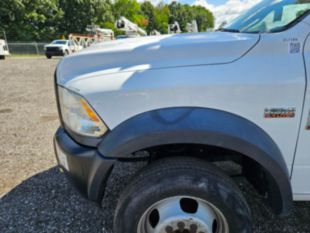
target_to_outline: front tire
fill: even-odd
[[[0,58],[0,60],[5,60],[5,56],[3,55],[1,55]]]
[[[246,201],[238,188],[230,178],[208,163],[202,160],[184,157],[173,158],[158,160],[141,171],[122,193],[116,211],[114,222],[114,233],[175,233],[179,232],[202,233],[252,233],[251,213]]]

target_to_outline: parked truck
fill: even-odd
[[[54,56],[65,56],[80,50],[84,48],[83,47],[79,45],[75,44],[73,40],[55,40],[51,42],[51,43],[44,46],[45,54],[48,59],[52,58]]]
[[[64,58],[58,65],[55,76],[56,92],[61,126],[56,133],[54,141],[57,158],[60,167],[89,199],[100,203],[108,180],[115,164],[145,161],[147,165],[138,172],[119,197],[114,220],[114,233],[175,233],[179,232],[204,233],[252,233],[252,216],[248,203],[232,177],[218,164],[231,163],[240,168],[240,174],[247,179],[266,200],[275,214],[284,215],[290,213],[293,201],[310,201],[310,84],[310,0],[269,0],[260,3],[238,18],[217,31],[208,33],[163,35],[154,37],[143,37],[97,44],[77,54]]]
[[[125,35],[123,35],[123,39],[126,38],[131,38],[143,36],[147,36],[147,35],[146,31],[141,28],[136,24],[132,22],[123,16],[122,16],[115,22],[115,26],[117,29],[125,32]],[[119,39],[118,37],[117,39]]]
[[[0,60],[6,59],[4,58],[9,55],[10,55],[9,51],[8,46],[5,40],[0,39]]]

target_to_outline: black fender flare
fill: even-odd
[[[228,149],[244,155],[255,161],[259,164],[269,173],[272,178],[272,202],[277,202],[271,204],[276,213],[284,215],[288,213],[292,205],[292,191],[288,169],[282,154],[279,148],[273,140],[265,131],[255,124],[244,118],[228,112],[213,109],[193,107],[177,107],[154,110],[137,115],[123,122],[107,134],[98,146],[99,152],[106,157],[115,158],[129,158],[133,152],[156,146],[163,145],[186,143],[191,144],[200,144]]]

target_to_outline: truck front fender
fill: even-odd
[[[129,158],[134,152],[156,146],[175,144],[199,144],[228,149],[239,153],[257,162],[270,176],[269,188],[271,204],[276,213],[281,214],[286,214],[290,209],[292,205],[292,192],[288,170],[282,154],[277,145],[269,135],[257,125],[246,119],[236,115],[226,112],[207,108],[177,107],[156,110],[140,114],[129,119],[119,125],[106,135],[102,141],[98,146],[100,153],[107,157],[118,158]]]

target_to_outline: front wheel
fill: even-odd
[[[4,55],[0,55],[0,60],[5,60],[5,56]]]
[[[244,198],[238,188],[231,179],[214,167],[205,161],[191,158],[179,157],[168,159],[158,160],[140,172],[122,194],[117,207],[114,223],[114,233],[176,233],[180,232],[187,233],[252,233],[251,220],[251,212]]]

